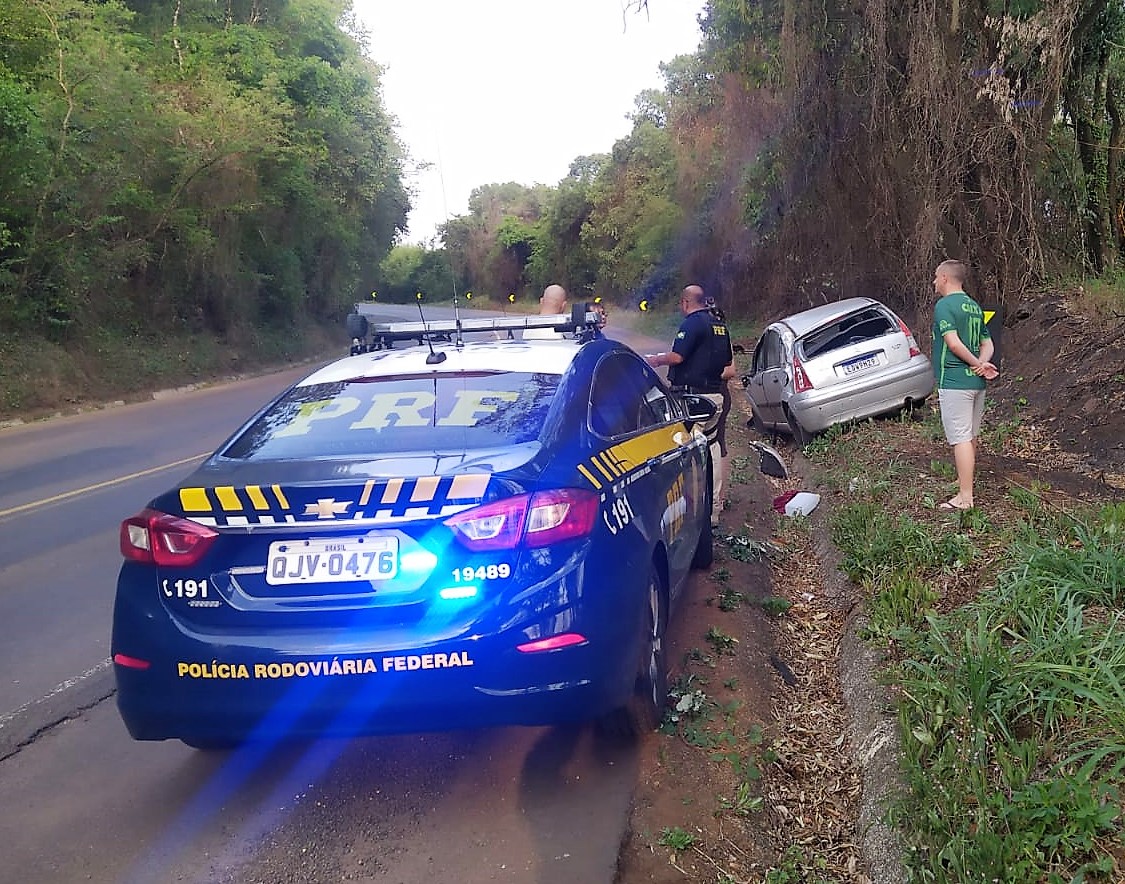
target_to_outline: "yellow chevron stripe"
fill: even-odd
[[[271,488],[278,500],[278,501],[283,509],[289,509],[290,505],[287,500],[280,486],[274,484]]]
[[[459,474],[454,477],[448,495],[449,499],[479,498],[483,496],[487,487],[489,479],[489,474]]]
[[[245,506],[238,496],[236,490],[231,486],[219,486],[214,488],[215,493],[221,508],[225,511],[230,512],[240,512],[244,510]]]
[[[602,487],[602,483],[597,480],[586,468],[583,464],[579,464],[577,468],[582,474],[594,487],[596,489],[600,490]]]
[[[440,477],[434,476],[421,477],[416,480],[415,487],[410,499],[411,502],[419,502],[430,501],[434,499],[440,481]]]
[[[602,453],[606,460],[612,464],[619,474],[624,474],[629,472],[637,466],[628,458],[622,456],[623,452],[620,446],[615,446]]]
[[[181,508],[186,512],[210,512],[213,508],[204,488],[182,488],[179,492]]]
[[[663,427],[624,442],[616,446],[618,456],[622,462],[627,462],[640,466],[652,458],[677,449],[675,438],[676,429]]]
[[[605,450],[600,453],[601,460],[608,467],[615,477],[621,477],[626,471],[621,466],[618,459],[612,455],[611,450]]]
[[[254,508],[260,511],[268,511],[270,506],[262,492],[259,486],[256,485],[246,486],[246,491]]]
[[[390,480],[387,484],[385,488],[381,499],[381,503],[386,504],[393,504],[397,499],[403,485],[403,480],[397,477]]]
[[[358,506],[362,508],[368,503],[372,492],[375,486],[374,480],[368,480],[365,484],[358,503]]]

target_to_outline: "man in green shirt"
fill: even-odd
[[[976,449],[983,413],[986,381],[996,377],[999,369],[990,361],[994,348],[981,306],[964,292],[967,266],[959,260],[945,260],[935,269],[934,288],[939,298],[934,309],[932,359],[938,391],[943,428],[948,442],[953,448],[959,491],[951,500],[939,506],[946,510],[965,510],[974,507],[973,487]]]

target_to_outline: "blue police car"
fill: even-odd
[[[380,349],[343,358],[310,374],[263,408],[187,478],[123,522],[111,649],[120,712],[132,737],[142,740],[178,739],[202,748],[293,736],[362,734],[594,720],[617,732],[635,733],[658,725],[668,695],[664,635],[691,568],[709,566],[712,553],[706,427],[715,410],[706,400],[675,396],[635,352],[578,326],[554,340],[521,340],[511,329],[558,324],[556,319],[491,319],[492,339],[466,341],[462,323],[407,323],[378,330]],[[412,336],[429,346],[394,347]]]

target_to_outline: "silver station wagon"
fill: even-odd
[[[779,430],[790,433],[800,446],[808,445],[816,434],[836,424],[892,413],[920,404],[934,391],[934,377],[929,357],[922,353],[910,328],[888,306],[869,298],[853,298],[819,306],[769,324],[755,348],[749,373],[741,378],[752,406],[751,425],[761,433]]]

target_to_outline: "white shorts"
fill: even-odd
[[[979,435],[984,411],[985,390],[938,389],[942,424],[948,443],[954,445],[974,440]]]

